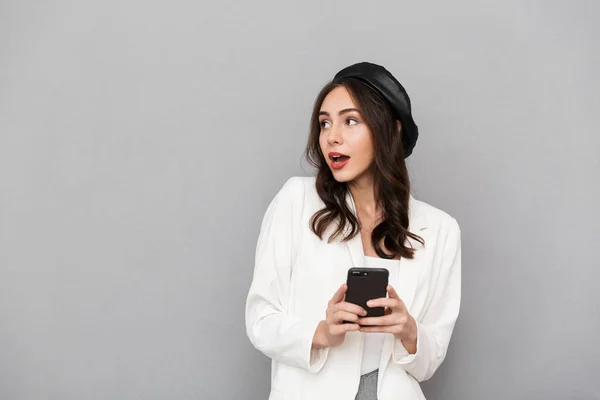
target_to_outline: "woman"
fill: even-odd
[[[411,103],[402,85],[382,66],[362,61],[341,70],[316,98],[306,156],[317,169],[316,177],[292,177],[281,188],[266,210],[257,244],[254,273],[246,304],[246,326],[249,339],[256,348],[272,359],[270,400],[346,400],[359,399],[400,400],[425,399],[418,383],[430,378],[443,361],[459,311],[461,262],[460,229],[455,219],[446,213],[412,196],[405,161],[417,143],[418,131],[411,115]],[[348,268],[359,267],[386,267],[390,272],[387,298],[374,299],[367,307],[385,307],[385,316],[366,318],[364,308],[344,301]]]

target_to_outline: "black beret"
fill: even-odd
[[[411,104],[409,96],[404,88],[393,75],[382,66],[368,62],[360,62],[349,66],[339,71],[333,79],[333,82],[341,81],[345,78],[357,78],[367,86],[376,92],[384,101],[388,103],[394,113],[396,118],[400,120],[402,125],[402,139],[405,159],[410,156],[418,138],[418,128],[412,117],[411,110]]]

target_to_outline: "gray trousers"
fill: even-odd
[[[355,400],[377,400],[378,369],[361,376],[358,391]]]

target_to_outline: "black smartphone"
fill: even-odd
[[[347,281],[347,291],[345,297],[345,301],[362,306],[367,312],[367,317],[378,317],[384,315],[385,307],[377,307],[371,308],[366,305],[367,301],[378,298],[387,297],[387,288],[389,276],[389,271],[384,268],[367,268],[353,267],[348,270]]]

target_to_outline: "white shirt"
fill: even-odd
[[[382,350],[386,333],[366,333],[364,342],[363,355],[361,367],[361,375],[371,372],[380,367],[379,366]],[[389,271],[391,280],[398,273],[398,269],[400,265],[400,260],[386,259],[375,257],[365,256],[365,267],[385,268]]]

